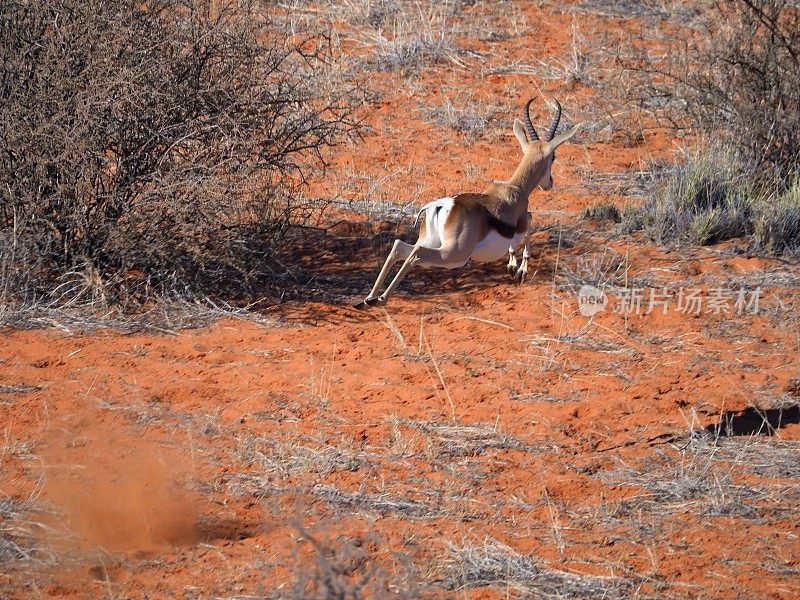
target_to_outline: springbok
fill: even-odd
[[[555,136],[561,117],[561,104],[556,100],[556,114],[544,140],[540,139],[531,121],[529,110],[534,97],[526,103],[523,112],[525,122],[514,119],[513,130],[524,156],[509,181],[492,181],[482,193],[464,193],[435,200],[423,206],[418,213],[416,222],[420,225],[418,240],[413,246],[397,238],[367,298],[354,306],[359,309],[384,305],[413,266],[454,268],[463,267],[470,259],[480,262],[492,262],[509,255],[508,269],[521,284],[527,276],[529,254],[526,240],[523,250],[521,263],[518,267],[515,250],[526,237],[531,217],[528,207],[530,195],[536,186],[549,191],[553,185],[551,170],[555,157],[555,150],[574,135],[580,125],[561,135]],[[393,265],[399,261],[405,261],[382,295],[376,296]]]

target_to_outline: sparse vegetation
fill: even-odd
[[[646,227],[647,215],[643,207],[632,204],[626,204],[622,212],[620,222],[620,228],[622,232],[627,234],[642,230]]]
[[[758,194],[751,179],[725,151],[714,149],[707,152],[701,151],[694,155],[671,177],[667,178],[657,196],[640,209],[642,213],[640,220],[657,241],[664,242],[677,239],[702,244],[714,243],[733,238],[751,234],[754,229],[753,224],[759,201]],[[636,218],[631,210],[626,223],[629,227]]]
[[[363,598],[374,600],[410,600],[422,597],[424,590],[417,582],[415,574],[406,562],[397,560],[395,573],[390,573],[376,564],[376,550],[382,542],[376,535],[351,538],[341,536],[331,540],[298,527],[302,540],[313,549],[313,558],[298,560],[295,581],[291,591],[286,597],[292,600],[355,600]]]
[[[418,4],[415,10],[399,12],[394,20],[391,38],[378,33],[376,37],[373,58],[374,63],[379,69],[399,72],[403,74],[413,74],[423,67],[443,60],[454,55],[458,48],[453,41],[454,33],[447,21],[448,15],[431,4],[424,6]]]
[[[731,125],[687,111],[688,83],[715,66],[694,53],[733,39],[744,6],[779,6],[778,2],[691,3],[684,0],[584,0],[564,5],[523,0],[244,0],[11,2],[0,7],[0,141],[18,144],[0,158],[0,329],[0,597],[146,597],[327,600],[447,598],[800,598],[800,372],[798,368],[800,179],[755,166]],[[361,315],[339,305],[364,293],[376,257],[397,237],[408,239],[420,204],[504,176],[519,151],[509,126],[531,95],[544,124],[552,97],[565,101],[564,130],[581,121],[585,135],[558,156],[554,193],[534,190],[529,248],[532,276],[524,286],[512,286],[501,262],[451,271],[421,268],[407,284],[416,293],[391,310]],[[607,294],[603,310],[587,318],[575,296],[588,284]],[[695,26],[723,10],[733,15],[715,39],[686,40],[709,32]],[[760,310],[736,312],[736,291],[762,291]],[[137,505],[131,518],[105,517],[108,499]],[[681,291],[699,291],[704,310],[679,312]],[[684,151],[674,132],[697,131],[708,141]],[[100,488],[87,484],[94,466],[109,459]],[[687,246],[736,238],[731,251]],[[119,520],[148,535],[143,543],[114,526]],[[70,488],[54,491],[57,472],[69,471]],[[731,310],[708,311],[712,295]],[[769,32],[767,22],[744,31]]]
[[[450,589],[455,589],[506,586],[539,598],[549,599],[572,598],[630,598],[635,593],[634,582],[618,577],[602,577],[570,573],[546,568],[533,557],[521,555],[504,545],[496,542],[488,543],[481,547],[469,546],[451,546],[450,574],[444,585]]]
[[[680,454],[673,451],[658,451],[639,468],[627,466],[599,475],[606,480],[644,487],[648,492],[623,503],[625,511],[645,510],[655,515],[687,510],[704,516],[740,516],[747,519],[779,519],[787,509],[778,498],[790,497],[797,493],[796,485],[790,482],[793,473],[776,469],[770,472],[784,481],[751,484],[744,473],[750,462],[759,463],[758,455],[769,456],[769,464],[773,468],[791,461],[797,448],[792,445],[779,449],[759,443],[756,437],[745,438],[742,442],[722,443],[719,438],[705,431],[695,431],[682,447]]]
[[[772,254],[787,254],[800,257],[800,173],[793,183],[783,192],[768,201],[755,225],[755,238],[758,247]]]
[[[655,114],[665,117],[679,127],[697,127],[711,137],[725,140],[744,169],[761,183],[782,186],[791,183],[798,169],[800,153],[800,12],[795,2],[784,0],[736,0],[726,3],[709,1],[694,9],[688,35],[677,37],[655,32],[657,39],[666,46],[667,52],[659,57],[648,55],[629,65],[633,76]]]
[[[446,98],[440,106],[425,108],[423,112],[429,122],[437,126],[446,126],[458,132],[473,136],[479,136],[484,133],[488,124],[491,120],[491,114],[483,107],[476,106],[468,101],[464,107],[460,101],[453,103],[450,99]]]
[[[30,565],[52,563],[52,556],[49,549],[38,537],[41,533],[40,525],[33,520],[31,516],[35,503],[31,500],[21,503],[3,496],[0,500],[0,567],[5,567],[21,560]]]
[[[666,183],[666,190],[651,198],[643,210],[630,209],[622,218],[622,230],[628,232],[645,228],[657,242],[678,239],[703,245],[754,234],[753,246],[762,253],[795,255],[798,244],[796,183],[800,176],[800,10],[795,3],[785,0],[737,0],[727,3],[709,1],[698,6],[678,7],[678,12],[691,26],[680,25],[686,36],[664,31],[660,25],[668,15],[649,2],[644,8],[660,18],[650,22],[647,34],[659,41],[657,53],[636,42],[628,46],[627,55],[616,57],[624,66],[615,91],[660,120],[665,119],[679,131],[698,132],[708,141],[709,152],[694,152]],[[621,2],[600,2],[598,9],[623,14],[632,8]]]

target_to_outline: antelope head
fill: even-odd
[[[553,187],[552,165],[555,160],[555,150],[574,135],[579,127],[579,125],[574,126],[571,130],[556,136],[556,132],[560,122],[562,112],[562,108],[559,102],[555,99],[556,112],[551,125],[545,135],[544,139],[541,139],[532,123],[529,111],[530,105],[536,98],[531,98],[526,104],[523,111],[524,122],[518,119],[514,121],[513,130],[523,152],[523,163],[533,178],[531,189],[538,187],[544,190],[549,190]]]

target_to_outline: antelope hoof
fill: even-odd
[[[387,299],[381,296],[379,297],[369,298],[364,301],[366,305],[370,307],[377,306],[382,306],[387,303]]]
[[[377,298],[368,298],[363,301],[357,303],[353,305],[353,308],[360,310],[365,310],[371,308],[374,304]]]
[[[520,268],[516,273],[516,278],[517,282],[521,285],[525,280],[527,276],[527,269],[524,269]]]

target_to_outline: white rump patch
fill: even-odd
[[[417,222],[420,217],[425,218],[426,232],[426,238],[422,241],[421,245],[427,248],[436,249],[442,247],[444,236],[444,228],[445,222],[452,209],[454,203],[454,199],[450,197],[444,197],[428,203],[421,208],[417,215]]]

